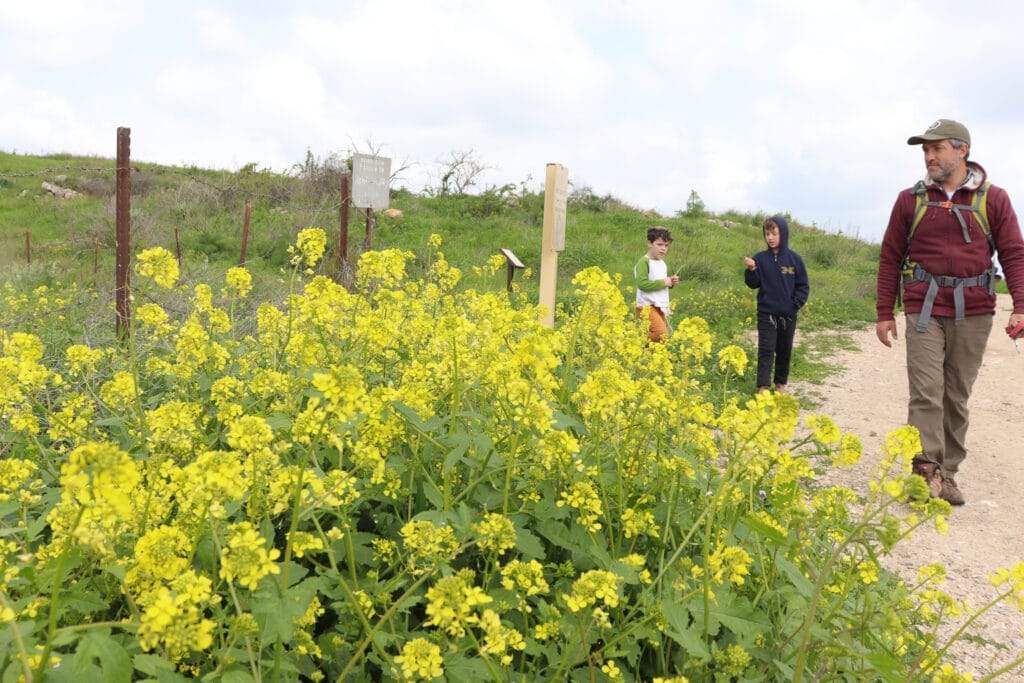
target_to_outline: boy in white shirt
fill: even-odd
[[[679,282],[679,276],[667,274],[667,267],[663,259],[672,241],[670,230],[661,226],[648,228],[647,235],[648,251],[633,268],[636,285],[636,311],[641,320],[648,322],[648,337],[651,341],[660,342],[668,331],[669,303],[669,290]]]

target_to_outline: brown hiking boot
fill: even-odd
[[[959,489],[954,479],[950,477],[942,477],[941,488],[938,497],[950,503],[950,505],[957,506],[965,504],[965,499],[962,493]]]
[[[912,466],[912,473],[922,477],[928,486],[929,491],[931,498],[940,497],[944,489],[943,482],[943,478],[938,464],[922,461],[920,462],[914,462]],[[955,482],[952,487],[955,489]]]

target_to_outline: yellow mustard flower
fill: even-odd
[[[175,256],[169,251],[161,246],[144,250],[137,254],[134,269],[137,274],[150,278],[159,286],[166,289],[172,288],[179,278],[179,268]]]
[[[612,608],[618,606],[620,600],[619,589],[622,579],[614,573],[602,570],[591,570],[584,573],[575,581],[569,594],[562,596],[571,612],[577,612],[582,609],[600,603]]]
[[[742,348],[736,345],[729,345],[718,351],[718,366],[723,372],[730,370],[738,376],[743,376],[748,360],[746,353]]]
[[[395,662],[401,666],[401,673],[405,681],[415,681],[422,680],[429,681],[439,678],[444,674],[443,659],[439,646],[422,637],[419,637],[404,643],[401,654],[395,657]]]
[[[254,591],[259,581],[266,576],[280,573],[280,567],[274,562],[281,554],[276,548],[267,549],[265,539],[250,522],[241,522],[230,526],[226,540],[226,545],[222,548],[220,557],[221,563],[220,576],[229,582],[238,579],[239,584]]]
[[[252,291],[252,277],[248,270],[244,267],[232,267],[227,270],[225,277],[229,294],[241,299],[246,297]]]
[[[507,550],[513,548],[516,542],[516,529],[513,521],[501,513],[487,513],[482,520],[473,524],[473,530],[478,536],[478,544],[481,549],[495,552],[499,555],[503,555]]]

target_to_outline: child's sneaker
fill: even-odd
[[[928,486],[930,497],[942,497],[942,493],[944,489],[943,478],[938,464],[922,461],[920,462],[914,462],[912,466],[912,473],[922,477]],[[952,487],[955,489],[955,482]],[[961,496],[961,505],[963,501]]]

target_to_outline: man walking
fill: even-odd
[[[907,323],[905,331],[909,388],[908,423],[919,430],[923,451],[913,459],[913,472],[926,479],[931,495],[960,506],[966,502],[955,478],[967,454],[966,437],[969,422],[968,399],[979,370],[995,312],[993,253],[997,252],[1013,301],[1010,326],[1024,320],[1024,243],[1015,213],[1005,190],[988,182],[984,168],[969,159],[971,139],[966,126],[950,119],[938,119],[922,134],[908,138],[908,145],[922,145],[927,172],[924,180],[897,196],[881,246],[877,284],[877,338],[887,347],[898,337],[894,313],[901,296]]]

